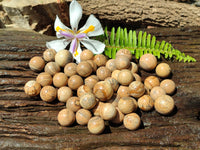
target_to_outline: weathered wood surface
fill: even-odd
[[[184,3],[180,3],[172,1],[160,0],[109,0],[77,0],[81,5],[83,9],[83,17],[80,23],[80,27],[85,24],[86,20],[90,14],[94,14],[97,18],[101,20],[101,23],[110,27],[115,26],[124,26],[132,28],[133,26],[137,28],[140,27],[154,26],[171,27],[199,26],[200,26],[200,9],[194,5]],[[0,1],[0,19],[5,26],[12,23],[16,26],[35,30],[35,31],[49,35],[53,35],[55,33],[53,27],[54,22],[56,15],[59,15],[62,20],[62,10],[58,6],[55,0],[3,0],[2,3]],[[68,10],[65,5],[64,9],[64,14],[68,15]],[[67,2],[68,6],[72,0],[65,0]],[[68,25],[70,24],[66,20],[64,24]]]
[[[80,2],[86,15],[93,14],[99,17],[100,20],[104,20],[107,24],[111,24],[111,26],[116,25],[124,26],[124,24],[131,26],[147,26],[151,25],[153,26],[172,27],[195,26],[199,26],[200,20],[200,9],[192,5],[163,0],[147,0],[143,1],[139,0],[122,0],[124,1],[116,0],[109,1],[105,0],[92,1],[85,0],[81,0]]]
[[[115,127],[107,127],[105,132],[100,135],[91,135],[86,128],[78,125],[71,127],[60,127],[56,119],[58,111],[65,107],[62,103],[56,102],[52,104],[41,101],[39,97],[31,98],[25,95],[23,88],[24,84],[29,80],[35,78],[37,74],[30,70],[28,66],[28,62],[30,58],[37,55],[41,56],[45,48],[45,42],[54,39],[54,37],[49,37],[28,31],[24,31],[0,30],[0,149],[63,149],[67,148],[76,149],[131,149],[135,148],[140,149],[149,149],[200,149],[200,70],[200,27],[191,27],[189,28],[174,29],[168,28],[163,28],[147,29],[148,33],[155,35],[160,40],[165,40],[172,43],[174,47],[196,58],[197,63],[188,63],[168,62],[172,68],[173,75],[172,78],[175,82],[177,86],[177,92],[173,97],[175,100],[176,108],[173,114],[169,116],[162,116],[154,111],[148,113],[140,112],[143,123],[141,127],[136,131],[128,131],[123,126]],[[141,72],[144,78],[149,73]]]

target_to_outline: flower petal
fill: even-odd
[[[58,38],[65,37],[61,34],[60,33],[60,32],[56,32],[56,37]]]
[[[103,52],[105,47],[105,44],[101,42],[96,40],[88,39],[84,38],[86,39],[82,39],[81,42],[86,48],[90,50],[95,54],[99,54]]]
[[[80,55],[82,52],[82,50],[80,46],[80,42],[78,42],[77,51],[73,54],[73,58],[77,61],[75,62],[78,63],[80,62]]]
[[[75,0],[73,0],[70,4],[69,11],[70,9],[69,13],[70,17],[70,23],[72,30],[76,32],[77,31],[79,22],[82,17],[82,8],[80,4]]]
[[[61,21],[57,15],[54,23],[54,29],[56,32],[56,28],[59,27],[65,30],[71,30],[71,29],[64,25]]]
[[[93,15],[90,15],[86,22],[86,24],[78,31],[83,32],[88,29],[91,25],[94,26],[94,31],[88,32],[87,35],[90,36],[96,36],[104,34],[104,32],[99,20]]]
[[[67,39],[63,39],[61,40],[55,40],[48,42],[46,42],[47,49],[48,48],[55,49],[56,51],[57,52],[61,50],[65,49],[70,42],[70,41],[65,40]]]

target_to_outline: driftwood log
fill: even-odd
[[[150,26],[175,27],[196,26],[200,26],[200,9],[194,5],[184,3],[180,3],[172,1],[160,0],[146,0],[144,1],[138,0],[82,0],[77,0],[81,5],[83,9],[83,18],[80,23],[80,27],[83,25],[90,14],[94,14],[98,18],[99,18],[102,24],[109,27],[115,26],[115,27],[119,26],[133,29]],[[16,26],[35,30],[35,31],[49,35],[55,34],[53,27],[54,22],[56,15],[61,16],[64,12],[64,14],[68,15],[68,6],[72,0],[66,0],[67,3],[66,7],[59,8],[55,0],[47,0],[43,1],[39,0],[3,0],[0,4],[0,19],[5,25],[12,24]],[[69,25],[69,22],[65,22],[66,25]]]
[[[139,0],[122,0],[124,1],[115,0],[109,1],[105,0],[91,1],[85,0],[81,0],[80,3],[84,10],[86,15],[93,14],[97,15],[100,19],[104,21],[111,26],[120,26],[129,25],[131,28],[140,26],[138,27],[155,26],[172,27],[195,26],[199,26],[200,22],[200,8],[188,4],[178,3],[173,1],[157,0],[147,0],[143,1]]]
[[[28,61],[34,56],[41,56],[45,49],[45,42],[56,38],[38,34],[32,31],[10,30],[8,29],[0,30],[0,149],[32,149],[46,149],[50,150],[61,149],[111,149],[134,149],[132,148],[142,149],[200,149],[200,74],[199,70],[200,62],[200,27],[191,27],[189,28],[161,28],[147,29],[147,32],[157,36],[158,40],[165,40],[172,43],[174,47],[196,58],[197,63],[187,63],[172,61],[168,62],[172,69],[172,78],[175,82],[177,87],[177,91],[173,97],[175,101],[176,108],[172,114],[168,116],[162,116],[154,111],[146,113],[142,112],[138,112],[142,119],[142,124],[139,130],[133,131],[126,130],[123,125],[116,127],[115,126],[107,127],[104,133],[100,135],[93,135],[88,132],[87,127],[80,126],[75,124],[71,127],[61,127],[56,120],[58,112],[66,106],[61,102],[49,103],[45,103],[38,97],[31,98],[24,93],[23,88],[24,84],[29,80],[35,78],[37,74],[30,70],[28,66]],[[141,74],[143,78],[150,74],[142,71]],[[162,61],[167,61],[163,59]]]

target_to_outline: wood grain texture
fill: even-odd
[[[88,0],[77,0],[81,5],[83,9],[83,17],[80,21],[79,28],[83,26],[87,19],[90,14],[94,14],[100,21],[103,25],[107,25],[108,27],[117,26],[132,28],[140,28],[149,26],[168,27],[177,27],[196,26],[200,26],[200,9],[194,5],[183,3],[179,3],[174,1],[158,0],[147,0],[143,1],[139,0]],[[0,3],[1,21],[2,27],[12,24],[15,26],[28,29],[32,29],[38,32],[48,35],[55,35],[54,26],[54,21],[57,14],[65,25],[69,26],[69,21],[68,17],[69,13],[68,8],[69,5],[72,0],[64,0],[68,3],[58,5],[55,0],[2,0],[2,3]]]
[[[181,63],[174,61],[167,62],[171,66],[173,75],[172,78],[175,82],[177,87],[177,92],[174,96],[176,108],[172,114],[168,116],[162,116],[154,111],[146,113],[138,111],[142,119],[142,126],[136,131],[128,131],[122,126],[117,127],[113,126],[107,126],[105,132],[100,135],[93,135],[88,132],[87,127],[80,126],[75,124],[71,127],[60,127],[57,121],[57,115],[60,110],[66,106],[62,103],[57,102],[51,103],[45,103],[38,97],[32,98],[24,94],[23,87],[27,81],[35,78],[37,74],[29,69],[28,62],[32,56],[41,56],[45,49],[45,42],[55,39],[55,37],[50,37],[38,34],[34,32],[27,31],[7,30],[9,29],[0,30],[0,145],[1,149],[46,149],[50,150],[71,148],[72,149],[108,149],[112,150],[121,149],[131,149],[135,148],[140,149],[192,149],[200,149],[200,74],[199,70],[200,62],[200,27],[192,27],[188,28],[161,28],[147,29],[147,32],[156,36],[158,40],[164,40],[171,43],[176,48],[196,58],[196,63]],[[141,71],[143,79],[151,73]],[[167,60],[161,60],[165,62]]]
[[[200,22],[200,9],[192,5],[182,3],[178,3],[173,1],[159,0],[147,0],[143,1],[139,0],[125,0],[121,1],[117,0],[113,0],[109,1],[105,0],[82,0],[78,1],[81,5],[83,9],[83,14],[88,15],[93,14],[99,18],[103,24],[109,24],[109,26],[122,26],[122,27],[126,26],[134,27],[151,26],[173,27],[194,26],[199,26]],[[71,0],[66,0],[69,1]]]

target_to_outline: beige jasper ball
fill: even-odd
[[[130,65],[130,61],[128,57],[121,55],[119,56],[117,56],[115,60],[116,68],[120,70],[124,69],[128,69]]]
[[[97,64],[98,67],[103,66],[105,66],[107,61],[107,59],[105,55],[101,54],[98,54],[93,57],[93,61]]]
[[[137,98],[141,97],[145,92],[145,88],[143,83],[139,81],[134,81],[130,83],[129,88],[129,94],[134,97]]]
[[[117,124],[121,124],[122,123],[124,118],[124,114],[120,111],[118,107],[116,107],[117,113],[115,117],[111,120],[112,123]]]
[[[133,112],[137,110],[137,103],[135,99],[131,97],[124,97],[120,98],[120,99],[118,103],[118,107],[119,109],[123,114],[127,114]]]
[[[95,95],[92,93],[86,93],[80,97],[80,105],[85,109],[90,109],[94,108],[94,107],[96,104],[97,103]]]
[[[142,82],[142,78],[136,73],[132,73],[133,77],[134,77],[135,81],[139,81]]]
[[[158,77],[154,76],[149,76],[144,80],[144,84],[147,89],[151,90],[153,87],[158,86],[160,85],[160,81],[159,81]]]
[[[121,56],[125,56],[131,61],[132,60],[132,56],[131,51],[130,51],[127,49],[121,49],[117,51],[116,56],[116,57]]]
[[[93,70],[91,66],[87,61],[82,61],[84,62],[80,62],[77,66],[77,72],[80,76],[85,77],[89,76],[92,72]]]
[[[89,86],[85,85],[81,85],[77,90],[77,96],[80,97],[85,94],[88,93],[92,93],[92,90]]]
[[[84,81],[85,85],[86,85],[92,89],[93,89],[94,85],[98,82],[99,82],[99,80],[97,76],[96,75],[92,75],[90,76],[84,79],[86,80]]]
[[[105,80],[106,78],[111,76],[111,71],[107,68],[103,66],[101,67],[99,67],[96,72],[96,74],[100,81],[101,80]]]
[[[159,97],[155,100],[155,105],[154,103],[155,109],[156,111],[161,114],[166,115],[170,114],[173,110],[175,105],[174,102],[173,98],[171,96],[167,95],[163,95]]]
[[[118,80],[118,75],[120,72],[120,70],[114,70],[111,75],[111,77],[117,80]]]
[[[106,63],[106,68],[108,68],[112,73],[115,69],[116,71],[116,68],[115,59],[109,59]]]
[[[46,62],[54,61],[55,59],[56,51],[53,49],[46,49],[43,53],[43,57]]]
[[[68,86],[73,90],[77,90],[82,84],[83,86],[83,81],[82,77],[81,77],[78,75],[75,75],[71,76],[68,80]]]
[[[29,81],[25,84],[24,89],[25,93],[30,96],[36,96],[40,93],[41,87],[41,85],[37,82],[35,80],[31,80]]]
[[[52,76],[48,73],[47,72],[43,72],[41,73],[36,77],[36,81],[42,86],[44,86],[51,85],[53,81],[53,80]]]
[[[43,101],[47,102],[51,102],[56,99],[57,95],[57,92],[55,88],[51,86],[45,86],[41,89],[40,94],[40,96]]]
[[[127,86],[123,86],[121,85],[118,89],[117,94],[121,97],[126,97],[130,96],[129,91],[129,87]]]
[[[116,94],[115,93],[109,101],[107,101],[107,103],[111,103],[114,107],[117,107],[119,99],[120,99],[119,95]]]
[[[102,118],[102,119],[106,120],[110,120],[114,119],[117,114],[117,111],[115,107],[110,103],[106,103],[103,105],[102,106],[100,109],[100,115]]]
[[[171,71],[171,70],[170,66],[166,63],[162,63],[158,64],[158,66],[156,68],[156,73],[159,77],[164,78],[168,77],[170,75]]]
[[[96,116],[100,116],[100,111],[101,107],[106,103],[100,102],[102,101],[97,101],[97,104],[95,106],[92,110],[92,111],[95,117]]]
[[[165,90],[166,94],[170,94],[170,95],[174,93],[176,88],[176,86],[173,80],[170,79],[166,79],[164,80],[160,83],[160,87],[161,87]]]
[[[67,50],[62,50],[58,52],[57,52],[55,56],[55,62],[61,67],[63,67],[67,64],[71,62],[72,62],[73,58],[72,54]]]
[[[60,87],[57,92],[57,96],[59,101],[62,102],[67,102],[68,99],[73,96],[72,90],[68,87],[66,86],[62,86],[64,87]]]
[[[80,55],[80,59],[81,61],[92,60],[94,55],[93,52],[87,49],[85,49],[85,51],[84,49]]]
[[[118,75],[118,79],[117,80],[120,84],[125,86],[130,84],[133,80],[134,79],[132,73],[131,74],[130,70],[124,69],[125,70],[121,70]]]
[[[144,54],[144,56],[143,54],[139,60],[139,64],[141,68],[147,71],[151,71],[152,70],[156,67],[157,63],[157,60],[155,56],[151,54]]]
[[[128,114],[124,116],[123,125],[124,123],[125,128],[127,128],[129,130],[135,130],[139,128],[141,123],[141,119],[140,119],[139,115],[138,115],[135,113],[130,113],[132,114]]]
[[[150,95],[153,100],[155,100],[159,97],[166,94],[165,90],[159,86],[155,86],[157,87],[153,87],[150,92]]]
[[[60,72],[61,69],[60,69],[59,65],[55,62],[51,62],[47,63],[44,70],[46,71],[44,72],[46,72],[53,76],[55,74],[58,72]]]
[[[79,97],[74,96],[72,97],[71,97],[67,100],[66,105],[67,109],[69,109],[73,111],[73,112],[77,112],[80,108],[81,109],[80,101]]]
[[[144,95],[138,99],[138,106],[141,110],[146,111],[148,111],[152,110],[153,106],[154,108],[154,102],[152,98],[148,95]]]
[[[106,81],[110,83],[115,93],[118,89],[119,85],[119,84],[117,80],[111,77],[106,78],[104,81]]]
[[[101,117],[97,116],[93,117],[88,121],[88,129],[90,133],[95,134],[99,134],[103,132],[105,128],[105,124],[103,119]]]
[[[89,110],[83,109],[79,109],[76,113],[76,120],[79,125],[87,125],[88,123],[88,122],[92,116],[91,112]]]
[[[63,126],[69,126],[73,124],[75,120],[75,115],[73,111],[69,109],[62,109],[58,114],[57,118],[60,125]]]
[[[106,101],[110,99],[112,97],[113,93],[113,89],[110,83],[106,81],[101,81],[97,83],[96,83],[93,89],[93,92],[96,97],[101,101]]]
[[[38,72],[42,71],[45,65],[45,62],[42,57],[36,56],[32,58],[31,58],[29,62],[29,66],[31,69],[32,70]]]
[[[65,73],[60,72],[58,73],[56,73],[53,77],[53,82],[54,86],[60,88],[58,87],[66,86],[68,82],[68,78],[67,75],[63,74]]]
[[[65,65],[64,69],[64,73],[69,77],[73,75],[76,75],[77,73],[77,64],[75,63],[69,63]]]
[[[86,62],[87,62],[91,65],[93,73],[94,72],[95,73],[97,69],[97,64],[92,60],[86,60]]]
[[[138,71],[138,65],[136,63],[132,62],[131,63],[129,68],[127,68],[131,71],[132,75],[133,73],[137,73]]]

